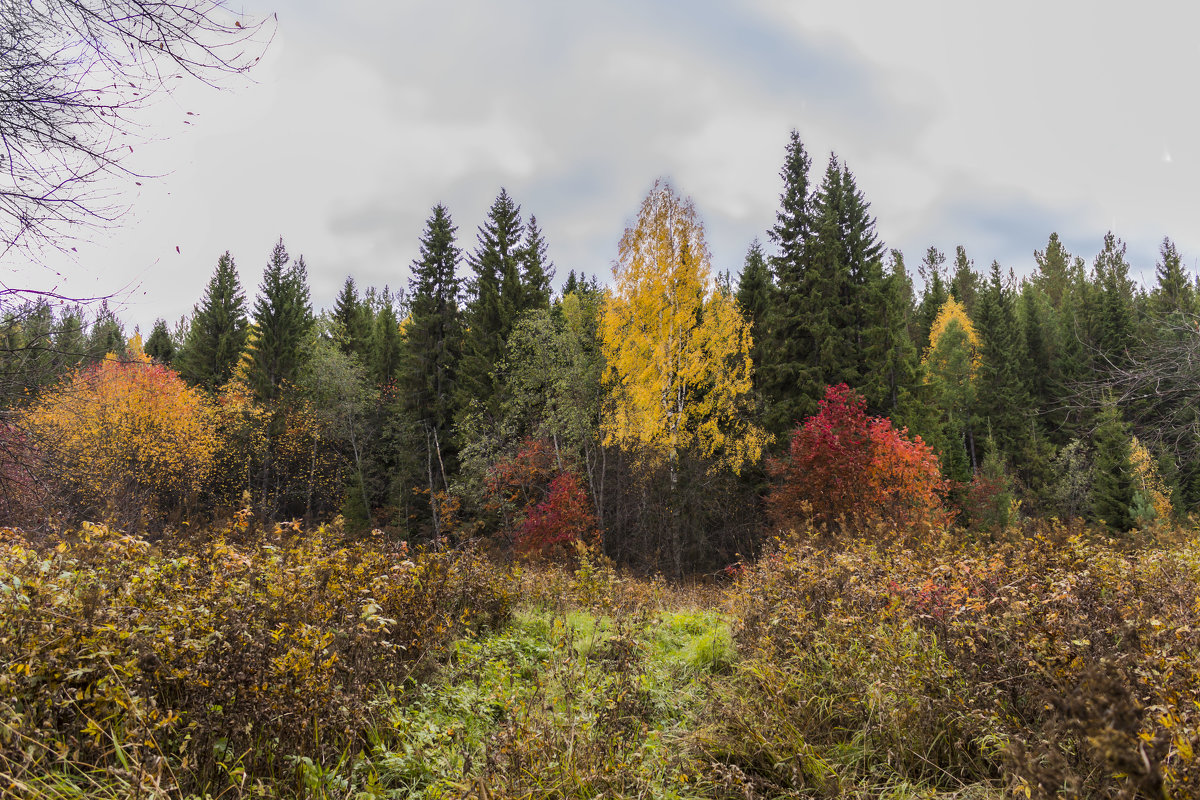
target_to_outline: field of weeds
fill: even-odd
[[[623,575],[584,549],[571,566],[497,566],[468,549],[416,550],[382,539],[349,539],[337,525],[306,531],[288,525],[257,532],[244,520],[164,545],[91,524],[51,541],[30,542],[17,531],[4,531],[0,553],[0,795],[27,798],[405,798],[500,797],[812,798],[1193,797],[1199,793],[1200,635],[1193,624],[1200,607],[1200,545],[1185,531],[1159,531],[1158,543],[1116,542],[1087,530],[1045,524],[995,543],[919,542],[789,536],[717,584],[687,585]]]

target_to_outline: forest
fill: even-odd
[[[614,249],[611,282],[553,264],[550,234],[502,188],[471,243],[440,203],[429,212],[416,257],[394,287],[362,287],[349,275],[332,308],[313,309],[306,262],[278,241],[252,297],[226,251],[189,316],[141,335],[109,307],[23,292],[0,321],[0,795],[18,797],[1188,797],[1200,790],[1199,548],[1194,514],[1200,501],[1200,282],[1164,237],[1152,286],[1135,282],[1122,240],[1109,232],[1089,262],[1051,234],[1028,275],[932,247],[909,264],[881,241],[865,192],[834,153],[821,171],[794,130],[784,148],[776,221],[737,271],[714,269],[697,207],[665,179],[654,184]]]

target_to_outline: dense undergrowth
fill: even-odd
[[[1159,530],[1142,542],[1054,524],[1011,531],[998,541],[899,540],[884,533],[835,541],[810,531],[785,538],[718,588],[625,577],[581,549],[573,567],[498,567],[467,549],[413,551],[385,540],[348,539],[337,525],[305,532],[286,526],[256,532],[245,515],[226,528],[157,544],[88,524],[59,540],[33,543],[9,530],[0,545],[0,796],[40,798],[240,798],[659,797],[663,798],[880,797],[1193,797],[1200,793],[1200,720],[1199,545],[1190,532]]]

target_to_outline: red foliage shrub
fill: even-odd
[[[794,431],[786,458],[768,462],[769,472],[778,483],[766,499],[774,522],[781,528],[792,528],[807,522],[859,531],[878,520],[905,529],[920,525],[945,525],[950,518],[942,499],[947,488],[939,469],[936,453],[917,436],[909,436],[906,429],[896,430],[888,419],[867,416],[864,399],[845,384],[828,387],[817,412]]]
[[[516,538],[516,548],[520,553],[546,555],[576,541],[593,542],[598,536],[597,521],[587,494],[576,475],[569,471],[562,471],[551,481],[547,499],[529,509]]]

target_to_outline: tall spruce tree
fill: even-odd
[[[410,299],[410,315],[407,330],[403,382],[410,412],[422,430],[431,449],[430,470],[438,472],[438,478],[429,482],[444,489],[448,477],[443,472],[451,442],[450,429],[458,407],[458,372],[462,342],[462,317],[459,306],[460,288],[455,272],[460,256],[455,240],[456,229],[445,206],[436,205],[421,237],[419,258],[413,262],[409,289]]]
[[[783,185],[776,221],[768,234],[777,251],[770,261],[775,285],[769,317],[769,344],[764,350],[761,371],[767,410],[765,421],[768,430],[777,435],[777,441],[784,441],[783,435],[816,408],[798,389],[801,374],[813,356],[815,344],[808,329],[806,315],[806,246],[811,230],[809,175],[811,161],[797,131],[793,130],[786,148],[784,164],[780,173]]]
[[[246,344],[248,327],[246,303],[233,258],[227,250],[218,260],[216,268],[202,299],[195,307],[187,334],[183,344],[180,365],[181,374],[190,383],[214,390],[225,384],[232,376],[234,368]]]
[[[978,414],[991,432],[991,439],[1007,457],[1015,456],[1029,435],[1028,418],[1030,395],[1026,379],[1029,371],[1017,316],[1013,291],[1003,283],[999,263],[993,261],[988,279],[978,293],[975,321],[981,344],[980,363],[978,374]]]
[[[1182,259],[1174,243],[1168,238],[1164,238],[1160,248],[1160,257],[1156,269],[1157,283],[1152,296],[1152,306],[1155,312],[1164,315],[1180,314],[1185,315],[1194,315],[1197,311],[1196,297],[1193,284],[1188,278],[1182,264]]]
[[[294,384],[300,373],[306,340],[313,323],[307,280],[307,269],[302,256],[292,262],[281,238],[276,245],[264,273],[260,290],[254,309],[254,339],[251,353],[250,384],[259,399],[265,401],[277,399],[284,384]]]
[[[126,345],[126,339],[123,327],[105,298],[101,303],[89,332],[88,343],[88,355],[94,359],[100,359],[109,354],[114,354],[120,357],[124,357]]]
[[[1114,531],[1125,532],[1133,527],[1131,508],[1134,502],[1135,483],[1131,459],[1132,439],[1128,426],[1123,420],[1119,409],[1111,397],[1107,397],[1098,416],[1098,424],[1093,436],[1093,443],[1095,451],[1095,478],[1092,491],[1092,509],[1096,518],[1102,520]]]
[[[980,286],[979,276],[974,269],[974,263],[967,255],[965,249],[962,245],[958,245],[955,252],[954,271],[950,284],[950,294],[963,305],[969,316],[974,316],[976,301]]]
[[[918,383],[918,353],[911,337],[913,310],[913,286],[905,266],[902,254],[899,250],[892,250],[890,267],[884,277],[883,298],[879,308],[879,318],[872,331],[874,337],[878,337],[874,346],[880,356],[873,367],[883,392],[880,408],[893,417],[909,406]]]
[[[935,247],[929,246],[917,270],[923,284],[922,294],[916,312],[916,332],[914,343],[922,353],[929,345],[930,332],[935,319],[950,295],[943,275],[946,259],[945,255]]]
[[[392,292],[386,285],[378,300],[378,309],[372,320],[368,362],[371,376],[377,385],[383,387],[390,386],[400,373],[405,358],[404,347]]]
[[[1121,367],[1127,363],[1130,349],[1134,344],[1136,325],[1135,298],[1135,287],[1129,276],[1129,265],[1125,257],[1126,245],[1111,232],[1105,235],[1103,248],[1094,261],[1094,280],[1099,293],[1099,306],[1097,310],[1096,341],[1102,360],[1098,367],[1114,366]]]
[[[521,276],[521,240],[522,226],[519,207],[502,188],[478,233],[478,249],[467,259],[474,273],[468,287],[468,302],[465,315],[466,327],[459,373],[460,400],[464,408],[478,402],[479,408],[494,412],[492,401],[499,385],[497,370],[503,356],[508,336],[522,303],[523,287]]]

